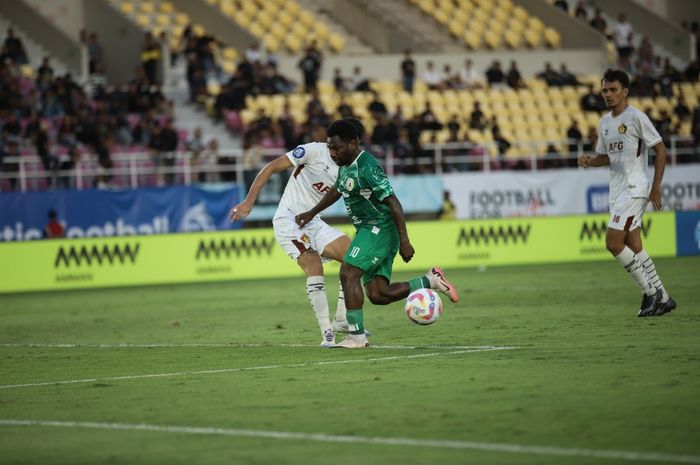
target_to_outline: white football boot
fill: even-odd
[[[331,347],[333,348],[337,348],[356,349],[369,347],[369,342],[365,334],[355,335],[349,334],[344,340],[337,344]]]
[[[333,319],[331,323],[333,330],[337,333],[344,333],[349,334],[351,331],[347,320],[337,320]],[[365,329],[365,335],[369,337],[372,335],[371,331]]]
[[[335,340],[335,334],[333,329],[329,329],[325,331],[324,331],[320,345],[320,347],[327,348],[333,347],[336,345]]]

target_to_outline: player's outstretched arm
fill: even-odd
[[[610,163],[609,157],[606,155],[597,154],[594,156],[583,154],[578,159],[578,166],[586,168],[591,167],[595,167],[608,166]]]
[[[655,165],[655,172],[649,196],[649,199],[656,210],[660,210],[662,206],[661,185],[665,169],[667,154],[665,146],[663,142],[660,142],[652,147],[656,154]]]
[[[244,200],[240,203],[232,208],[229,213],[229,220],[233,222],[244,219],[248,216],[253,207],[259,193],[263,186],[267,183],[271,176],[277,173],[291,168],[293,164],[286,155],[283,155],[265,165],[257,175],[252,184]]]
[[[308,211],[295,216],[295,222],[301,227],[305,226],[309,222],[318,214],[335,203],[341,196],[335,187],[331,187],[330,189],[318,203],[318,204]]]
[[[402,206],[400,202],[396,196],[393,194],[385,198],[382,202],[389,207],[390,210],[398,231],[400,242],[400,247],[399,252],[402,258],[405,262],[409,262],[412,258],[415,252],[414,248],[411,244],[408,236],[404,214]]]

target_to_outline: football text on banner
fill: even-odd
[[[276,242],[271,228],[222,232],[211,232],[169,235],[0,243],[0,292],[8,292],[214,281],[302,276],[301,270]],[[396,271],[423,271],[437,265],[454,268],[493,265],[569,262],[611,259],[604,245],[607,214],[571,217],[543,217],[493,220],[412,222],[407,226],[416,254],[409,264],[397,257],[394,263]],[[646,249],[655,257],[667,257],[676,255],[676,212],[662,212],[645,214],[643,225],[643,237]],[[334,262],[325,265],[327,276],[337,275],[339,266]],[[342,230],[352,236],[354,232],[351,226],[342,226]]]
[[[445,187],[450,193],[456,207],[458,219],[479,218],[520,217],[595,213],[604,213],[608,211],[609,199],[609,169],[566,169],[533,173],[529,172],[505,172],[444,174]],[[685,165],[681,167],[671,166],[667,167],[662,185],[663,202],[666,209],[679,210],[691,210],[700,209],[700,165]]]
[[[7,241],[40,239],[47,220],[48,210],[56,210],[59,221],[65,223],[66,234],[69,238],[140,235],[232,229],[241,228],[241,223],[230,224],[227,211],[239,200],[239,189],[235,187],[217,190],[181,186],[164,188],[148,188],[119,191],[93,190],[67,190],[3,194],[0,198],[0,240]]]

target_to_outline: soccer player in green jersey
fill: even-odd
[[[454,286],[447,280],[440,268],[432,268],[428,273],[405,282],[391,283],[393,261],[398,252],[406,263],[414,256],[414,249],[409,239],[402,207],[383,169],[373,155],[359,147],[360,140],[355,126],[345,120],[337,120],[327,128],[327,144],[332,159],[339,167],[338,177],[335,184],[311,210],[296,216],[295,221],[302,228],[318,214],[336,202],[342,195],[349,215],[356,229],[356,234],[343,260],[340,271],[340,277],[344,291],[347,310],[347,320],[351,330],[347,338],[334,347],[359,348],[370,346],[364,331],[363,310],[364,297],[362,287],[363,283],[369,299],[373,304],[384,305],[406,298],[414,289],[431,288],[445,293],[454,303],[459,300]]]

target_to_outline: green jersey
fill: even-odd
[[[342,194],[347,211],[356,229],[376,227],[383,228],[396,226],[389,207],[382,203],[383,200],[394,193],[392,186],[385,172],[373,155],[366,151],[362,151],[350,165],[340,167],[335,185],[336,190]]]

